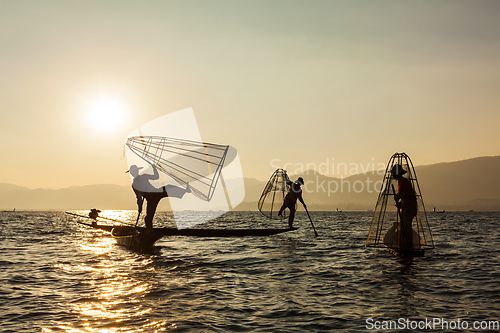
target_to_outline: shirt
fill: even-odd
[[[410,196],[416,198],[415,192],[412,186],[410,181],[406,178],[400,178],[402,179],[398,180],[398,194],[403,196],[404,195],[412,195]]]

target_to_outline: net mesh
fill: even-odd
[[[367,239],[366,246],[371,247],[382,247],[386,246],[400,251],[398,237],[402,237],[401,228],[401,218],[397,208],[393,193],[397,190],[397,180],[393,178],[391,171],[394,166],[400,164],[406,172],[403,177],[407,178],[410,181],[415,193],[417,201],[417,212],[412,222],[413,250],[421,250],[429,248],[434,248],[434,244],[428,223],[424,204],[413,165],[408,155],[404,153],[396,153],[391,158],[386,168],[382,187],[378,197]]]
[[[281,219],[288,218],[289,213],[288,209],[284,210],[280,216],[278,216],[279,211],[283,204],[286,194],[290,191],[289,179],[285,170],[281,169],[277,169],[270,178],[263,191],[258,203],[259,211],[268,218],[277,220]]]
[[[156,136],[134,136],[127,139],[126,146],[134,153],[142,159],[155,166],[166,175],[172,178],[181,186],[186,187],[189,182],[192,194],[205,201],[210,201],[214,193],[229,146],[164,137]]]

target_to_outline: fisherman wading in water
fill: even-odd
[[[289,186],[290,184],[290,191],[286,195],[282,206],[279,211],[278,216],[281,216],[283,211],[289,207],[290,213],[288,221],[289,227],[291,230],[293,223],[296,209],[296,205],[297,199],[302,203],[306,210],[306,205],[303,200],[302,195],[302,191],[301,186],[305,184],[301,176],[294,183],[288,180],[286,181]]]
[[[186,184],[186,189],[172,185],[169,185],[158,188],[155,187],[149,182],[159,179],[159,174],[155,165],[152,165],[153,174],[149,174],[145,173],[139,174],[139,170],[143,168],[132,165],[128,171],[133,178],[132,187],[136,195],[139,215],[141,215],[144,199],[147,201],[145,223],[147,232],[149,233],[153,231],[153,220],[158,204],[162,198],[169,197],[182,198],[186,193],[190,193],[191,191],[189,184]]]

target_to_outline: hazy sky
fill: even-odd
[[[35,188],[56,188],[100,183],[129,184],[126,162],[121,159],[126,136],[140,125],[168,113],[193,106],[203,140],[233,146],[239,151],[244,176],[266,180],[275,166],[287,164],[292,172],[302,164],[353,163],[360,165],[386,163],[394,152],[405,151],[416,165],[420,165],[500,154],[500,1],[294,1],[290,0],[240,1],[38,1],[0,0],[0,124],[1,148],[0,181]],[[116,113],[111,121],[104,116],[103,106]],[[91,118],[96,109],[104,118]]]

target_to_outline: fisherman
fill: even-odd
[[[288,221],[289,227],[291,230],[293,223],[295,214],[295,210],[297,199],[302,203],[306,210],[306,205],[303,200],[302,195],[302,191],[301,186],[305,184],[302,177],[300,177],[294,182],[289,181],[291,180],[287,180],[287,185],[290,185],[290,191],[286,195],[283,204],[278,213],[278,216],[281,216],[283,211],[289,207],[290,213]]]
[[[97,209],[93,208],[93,210],[92,208],[88,215],[91,219],[97,219],[98,216],[101,211]]]
[[[415,192],[409,179],[402,177],[406,172],[400,164],[395,164],[391,171],[392,177],[398,181],[398,189],[395,195],[396,206],[397,206],[401,213],[401,221],[402,231],[399,236],[399,248],[403,251],[413,251],[413,236],[412,221],[417,213],[417,201]]]
[[[144,199],[147,201],[146,214],[145,218],[146,232],[149,233],[153,231],[153,220],[158,204],[162,198],[169,197],[182,198],[187,193],[191,193],[191,189],[188,183],[186,183],[186,189],[172,185],[169,185],[157,188],[149,182],[159,179],[159,174],[155,165],[152,165],[153,174],[149,174],[145,173],[139,174],[139,170],[143,168],[132,165],[127,172],[129,172],[133,178],[132,187],[136,195],[139,215],[141,214],[143,206]]]

